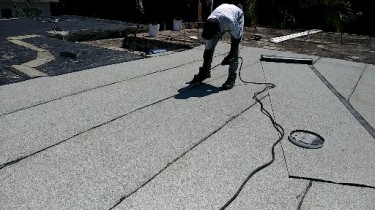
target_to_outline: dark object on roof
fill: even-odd
[[[82,52],[81,51],[77,52],[73,52],[63,51],[65,52],[60,52],[60,56],[64,57],[73,58],[71,59],[76,59],[80,56]]]
[[[285,57],[277,56],[261,55],[261,59],[259,60],[263,61],[274,62],[289,63],[306,64],[311,65],[313,62],[314,61],[310,58],[303,58]]]
[[[288,137],[289,141],[298,146],[303,148],[310,149],[317,149],[323,147],[325,141],[324,138],[317,134],[313,132],[305,130],[293,130]]]

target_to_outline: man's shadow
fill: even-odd
[[[178,94],[173,98],[180,99],[187,99],[193,97],[203,97],[220,92],[221,88],[208,84],[204,83],[201,84],[193,87],[191,85],[184,87],[178,90],[179,94]]]

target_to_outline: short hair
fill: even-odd
[[[209,40],[213,38],[220,30],[220,26],[219,22],[215,19],[208,19],[204,24],[203,26],[202,37],[203,38],[207,40]]]

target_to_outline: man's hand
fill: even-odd
[[[241,37],[238,39],[236,39],[232,37],[231,40],[231,46],[230,50],[228,54],[223,60],[221,64],[222,65],[228,65],[233,62],[235,57],[238,57],[233,55],[237,54],[238,55],[239,44],[242,37]]]

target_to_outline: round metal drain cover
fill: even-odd
[[[304,130],[293,130],[288,137],[289,141],[298,146],[309,149],[314,149],[321,148],[323,145],[325,140],[324,139],[324,138],[317,134],[313,132]]]

